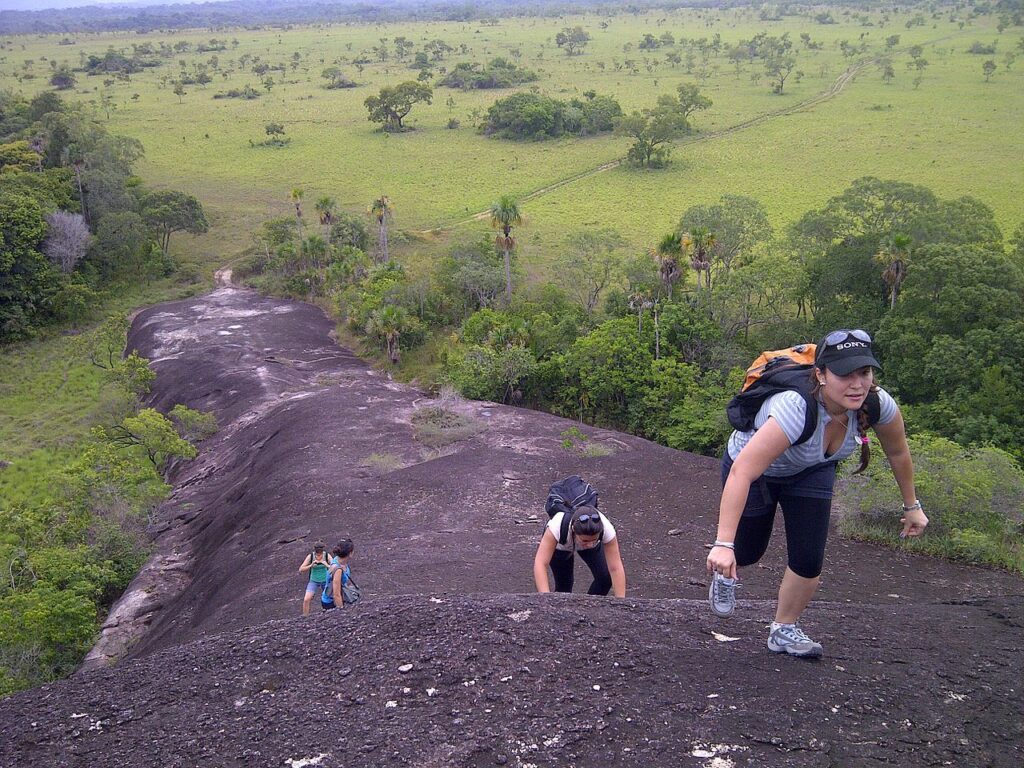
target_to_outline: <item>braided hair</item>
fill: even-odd
[[[867,410],[867,397],[856,413],[857,421],[858,441],[860,444],[860,464],[853,474],[860,474],[868,467],[870,460],[870,442],[866,432],[870,422]],[[811,394],[817,399],[822,386],[815,369],[812,369],[810,374],[812,386]],[[877,384],[872,383],[869,393],[876,393],[879,389]],[[818,366],[822,371],[827,369],[823,366]]]

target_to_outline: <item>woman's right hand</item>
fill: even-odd
[[[707,558],[707,570],[709,574],[719,573],[728,578],[737,578],[737,569],[735,555],[734,551],[728,547],[714,546],[710,551]]]

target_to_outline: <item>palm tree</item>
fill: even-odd
[[[660,278],[667,289],[669,299],[671,299],[675,283],[679,280],[682,275],[680,264],[683,255],[689,246],[689,238],[675,233],[671,233],[664,236],[652,254],[658,266]]]
[[[710,272],[711,268],[711,251],[715,242],[715,235],[705,227],[695,227],[688,234],[689,239],[692,246],[691,261],[691,266],[697,273],[697,286],[699,291],[701,283],[701,272],[705,274],[705,288],[710,294],[711,284]]]
[[[368,212],[376,221],[378,225],[378,247],[375,262],[382,263],[389,261],[388,246],[388,233],[387,228],[389,220],[393,217],[393,206],[387,195],[382,195],[373,201]]]
[[[656,305],[649,298],[646,292],[638,290],[629,296],[628,302],[628,306],[638,312],[638,337],[642,331],[642,310],[654,307]]]
[[[323,196],[318,199],[315,205],[315,208],[319,216],[320,224],[325,227],[325,235],[334,220],[336,209],[336,201],[332,198],[328,196]]]
[[[400,337],[407,324],[407,315],[403,308],[391,305],[376,309],[371,315],[367,323],[366,331],[368,335],[375,336],[384,341],[389,361],[393,364],[397,364],[400,359]]]
[[[511,264],[511,253],[517,243],[511,233],[513,227],[523,224],[523,218],[516,199],[509,195],[503,195],[490,206],[490,217],[491,225],[501,233],[495,237],[495,245],[503,252],[506,282],[506,302],[511,305],[512,291]]]
[[[289,193],[288,197],[295,206],[295,220],[297,225],[295,228],[295,233],[298,240],[299,256],[303,262],[303,269],[305,269],[305,257],[303,253],[302,246],[303,229],[302,224],[302,197],[305,193],[297,186]]]
[[[874,257],[875,262],[885,267],[882,273],[882,278],[889,290],[890,310],[894,309],[896,301],[902,285],[906,278],[912,240],[910,236],[902,234],[894,234],[890,242],[884,245]]]
[[[320,235],[313,234],[304,240],[303,245],[303,251],[304,261],[308,260],[312,262],[312,268],[319,269],[325,265],[328,248],[327,243]]]
[[[303,227],[303,223],[301,203],[304,195],[302,188],[293,188],[290,193],[289,197],[295,207],[296,215],[298,226],[298,231],[301,233]]]

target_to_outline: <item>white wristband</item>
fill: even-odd
[[[713,547],[723,547],[732,550],[736,549],[734,543],[730,542],[725,542],[717,540],[714,543]]]

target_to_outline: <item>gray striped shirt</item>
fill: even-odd
[[[774,418],[785,433],[791,444],[782,455],[771,464],[764,474],[773,477],[790,476],[810,467],[827,462],[838,461],[851,455],[858,446],[856,411],[848,411],[848,425],[845,438],[840,448],[832,455],[826,457],[824,453],[824,430],[832,418],[820,402],[817,427],[809,439],[800,445],[791,445],[802,433],[806,416],[806,402],[798,392],[784,391],[768,398],[762,405],[755,419],[755,429],[748,432],[733,431],[728,443],[729,457],[735,461],[743,448],[770,417]],[[889,424],[895,417],[899,409],[893,398],[881,387],[878,391],[881,408],[879,424]]]

